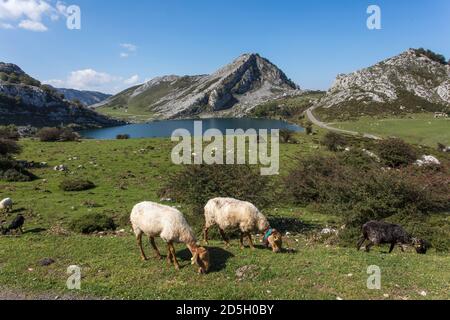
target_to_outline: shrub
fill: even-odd
[[[295,203],[306,205],[313,203],[320,205],[324,211],[335,214],[339,212],[348,224],[358,226],[370,220],[384,219],[397,214],[414,215],[426,215],[433,212],[442,212],[450,209],[450,183],[447,170],[418,169],[414,165],[400,170],[385,170],[375,167],[365,171],[357,167],[348,166],[335,156],[313,156],[305,159],[300,159],[295,167],[286,178],[285,185]]]
[[[438,54],[430,50],[422,48],[418,48],[420,49],[416,49],[416,55],[423,55],[429,58],[434,61],[444,65],[448,64],[447,63],[446,58],[442,54]]]
[[[70,128],[62,128],[64,129],[60,129],[60,136],[59,141],[65,142],[72,141],[76,141],[80,139],[79,135]]]
[[[79,135],[70,128],[47,128],[49,127],[40,129],[37,133],[37,137],[43,142],[54,142],[59,141],[63,142],[72,141],[76,141],[79,139]]]
[[[92,189],[96,187],[94,183],[88,180],[78,179],[73,180],[69,179],[62,181],[60,185],[60,189],[64,191],[71,192],[84,191]]]
[[[130,135],[126,134],[118,134],[116,137],[117,140],[125,140],[130,139]]]
[[[329,131],[323,138],[321,142],[328,150],[335,152],[339,151],[339,150],[344,148],[347,144],[347,140],[343,135],[333,132]]]
[[[307,135],[312,135],[313,133],[313,126],[311,122],[307,122],[309,123],[306,123],[305,127],[305,131]]]
[[[355,168],[359,168],[361,171],[365,172],[371,169],[377,168],[379,165],[376,160],[360,149],[356,148],[353,148],[349,151],[343,152],[338,155],[339,160],[341,164]]]
[[[27,182],[36,179],[36,176],[29,172],[21,166],[15,161],[6,156],[0,156],[0,179],[9,182]]]
[[[52,142],[59,141],[61,132],[59,128],[51,128],[47,127],[40,129],[37,133],[37,137],[43,142]]]
[[[378,145],[378,154],[384,163],[386,165],[393,168],[396,168],[409,165],[413,163],[418,159],[418,155],[415,149],[410,145],[406,143],[402,140],[397,138],[391,138],[384,140],[380,141]]]
[[[281,129],[279,133],[280,137],[281,144],[282,143],[288,143],[293,141],[294,134],[295,132],[291,130],[287,129]]]
[[[16,141],[7,139],[0,138],[0,155],[18,154],[21,152],[21,148],[17,143]]]
[[[209,200],[215,197],[232,197],[240,200],[252,202],[261,209],[269,204],[271,200],[271,194],[269,184],[269,178],[265,176],[261,176],[259,171],[254,168],[247,165],[194,165],[185,167],[181,171],[171,176],[165,186],[159,190],[160,197],[169,197],[178,201],[192,206],[195,212],[203,214],[203,208]]]
[[[19,140],[20,136],[20,135],[16,126],[12,125],[8,126],[0,126],[0,139],[14,140],[15,141]]]
[[[109,217],[104,214],[96,213],[98,214],[86,214],[82,216],[75,218],[70,222],[69,227],[72,231],[79,233],[86,234],[90,234],[96,232],[113,230],[117,229],[113,219]]]

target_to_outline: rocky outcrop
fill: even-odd
[[[83,107],[65,100],[62,95],[49,86],[43,85],[38,81],[30,77],[17,66],[13,64],[0,63],[0,125],[4,125],[13,124],[21,126],[46,126],[73,125],[86,128],[91,127],[99,127],[119,125],[125,123],[121,121],[115,120]]]
[[[344,109],[356,105],[360,108],[365,105],[369,108],[375,105],[392,106],[402,110],[421,111],[429,106],[443,110],[450,106],[450,66],[433,60],[413,48],[399,55],[381,62],[371,67],[357,71],[351,74],[338,76],[333,86],[319,103],[322,108],[340,108]]]
[[[282,71],[269,61],[256,54],[244,54],[228,65],[210,75],[188,76],[181,77],[177,76],[168,76],[156,78],[140,86],[125,91],[93,107],[116,108],[138,108],[146,112],[151,112],[155,118],[165,119],[170,118],[180,118],[198,115],[206,117],[229,116],[243,116],[255,106],[272,99],[285,95],[293,95],[301,92],[298,86],[288,78]]]

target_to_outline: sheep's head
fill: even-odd
[[[415,249],[418,254],[426,254],[429,248],[430,248],[430,244],[426,241],[421,239],[413,238],[412,241],[413,245]]]
[[[281,252],[282,248],[282,244],[283,242],[281,233],[274,229],[273,229],[270,235],[270,236],[267,237],[267,242],[269,247],[273,249],[271,250],[275,253],[277,253]]]
[[[257,225],[258,230],[261,232],[263,232],[269,228],[270,228],[270,225],[266,217],[261,214],[259,214]]]
[[[210,263],[209,253],[207,249],[203,247],[199,247],[194,250],[192,261],[192,265],[196,265],[195,264],[199,266],[198,272],[201,274],[205,274],[209,271]]]

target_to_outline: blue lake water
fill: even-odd
[[[244,118],[242,119],[213,119],[191,120],[170,120],[158,121],[141,124],[133,124],[122,126],[108,128],[85,130],[80,132],[83,138],[104,140],[109,139],[115,139],[118,134],[127,134],[132,138],[148,138],[171,137],[173,132],[178,129],[186,129],[194,136],[194,121],[202,121],[203,132],[210,129],[218,129],[225,135],[227,128],[232,130],[241,129],[245,130],[252,129],[258,130],[265,129],[271,130],[272,129],[288,129],[294,131],[303,131],[302,127],[279,120],[261,119],[254,119]]]

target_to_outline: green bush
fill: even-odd
[[[0,126],[0,139],[14,140],[15,141],[19,140],[20,136],[20,135],[16,126],[12,125],[8,125],[10,126]]]
[[[333,132],[329,131],[323,138],[321,142],[327,149],[331,151],[336,152],[343,149],[347,146],[347,140],[343,135]]]
[[[291,130],[287,129],[281,129],[279,133],[280,138],[280,142],[283,143],[289,143],[294,141],[294,136],[295,132]]]
[[[71,230],[77,233],[86,234],[90,234],[95,232],[115,230],[116,226],[113,219],[105,215],[106,214],[97,213],[95,214],[86,214],[79,217],[75,218],[70,222],[69,226],[70,230]]]
[[[116,137],[117,140],[125,140],[130,139],[130,135],[126,134],[118,134]]]
[[[70,128],[63,128],[61,129],[60,130],[60,136],[59,141],[64,142],[75,141],[79,140],[80,136]]]
[[[37,137],[43,142],[54,142],[59,141],[60,135],[60,129],[56,128],[45,127],[45,128],[40,129],[37,133]]]
[[[342,222],[348,226],[340,236],[343,243],[353,243],[360,236],[361,226],[371,220],[390,220],[397,223],[401,217],[402,221],[425,221],[424,226],[416,222],[413,234],[418,236],[423,235],[425,239],[431,240],[442,250],[450,249],[448,242],[448,230],[438,229],[438,224],[431,227],[429,221],[431,215],[450,211],[450,184],[448,168],[419,168],[415,166],[410,166],[399,169],[386,169],[375,163],[367,163],[368,159],[363,160],[362,166],[358,162],[361,157],[357,155],[348,157],[346,153],[341,155],[319,156],[315,155],[304,159],[300,159],[285,179],[285,188],[294,203],[306,206],[313,204],[323,212],[341,216]],[[434,230],[440,234],[431,238],[427,233]]]
[[[76,141],[79,139],[79,135],[76,133],[70,128],[53,128],[47,127],[39,130],[36,135],[42,142],[56,142],[58,141],[63,142],[72,141]]]
[[[84,191],[92,189],[96,187],[94,183],[88,180],[78,179],[70,180],[72,179],[69,179],[62,181],[60,185],[60,189],[67,192],[73,192]]]
[[[14,154],[18,154],[21,152],[21,148],[17,143],[16,141],[7,139],[0,138],[0,155],[7,155]]]
[[[378,154],[384,163],[386,165],[392,168],[397,168],[409,165],[413,163],[418,159],[418,155],[416,151],[413,147],[402,140],[397,138],[392,138],[380,141],[378,145]]]
[[[373,219],[377,220],[386,218],[396,214],[407,214],[426,215],[433,212],[442,212],[450,209],[450,182],[448,178],[448,170],[419,169],[414,166],[408,167],[401,170],[385,170],[375,166],[365,171],[361,168],[349,165],[336,156],[313,156],[309,158],[299,160],[295,167],[288,175],[285,180],[285,186],[295,203],[303,205],[314,203],[322,206],[324,210],[334,214],[338,211],[348,223],[359,225]]]
[[[17,162],[10,158],[6,156],[0,156],[0,179],[9,182],[27,182],[36,179],[36,176],[31,173],[20,166]]]
[[[210,199],[217,197],[230,197],[245,201],[251,202],[260,208],[266,207],[271,201],[271,191],[269,178],[265,176],[261,176],[259,171],[252,167],[247,165],[193,165],[184,167],[184,169],[177,173],[170,176],[168,182],[160,189],[159,194],[162,197],[168,197],[178,201],[192,206],[195,212],[203,215],[203,208]]]

